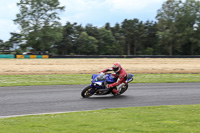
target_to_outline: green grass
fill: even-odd
[[[91,76],[91,75],[80,74],[64,75],[58,75],[54,74],[56,75],[0,75],[0,86],[26,86],[43,85],[69,85],[82,84],[86,84],[90,82]]]
[[[179,83],[184,82],[200,82],[200,74],[136,74],[134,80],[134,82],[139,83],[176,83],[181,82]]]
[[[0,75],[0,86],[24,86],[43,85],[66,85],[85,84],[90,84],[91,74],[72,74],[60,75],[54,74],[56,75]],[[200,82],[200,74],[135,74],[134,79],[132,82],[133,83],[160,83],[187,82]]]
[[[42,115],[34,116],[29,116],[10,118],[6,118],[0,119],[0,133],[200,133],[200,105],[182,105],[176,106],[172,106],[164,106],[142,107],[120,108],[91,111],[74,112],[61,114]]]

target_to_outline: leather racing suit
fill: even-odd
[[[114,74],[112,74],[116,79],[117,77],[117,81],[114,83],[110,84],[109,83],[107,87],[110,88],[117,88],[118,91],[118,92],[115,90],[112,92],[118,93],[120,91],[118,89],[120,89],[116,87],[119,86],[124,83],[125,84],[127,84],[126,79],[127,81],[127,72],[122,68],[119,70],[120,71]],[[105,73],[109,71],[113,71],[113,68],[109,68],[105,69],[102,71],[98,73],[102,73],[101,72]]]

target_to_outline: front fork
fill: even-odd
[[[92,84],[90,85],[92,89],[90,91],[91,94],[94,94],[97,90],[97,88]]]

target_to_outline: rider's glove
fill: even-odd
[[[103,72],[98,72],[98,74],[101,74],[105,72]]]

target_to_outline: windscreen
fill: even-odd
[[[105,80],[105,74],[104,73],[100,73],[96,78],[95,81],[100,81]]]

